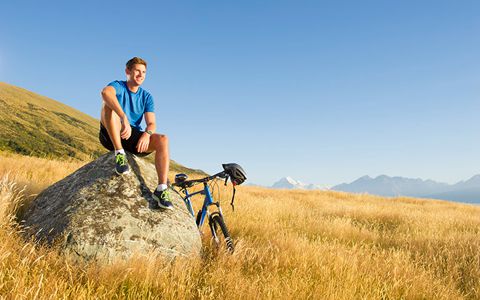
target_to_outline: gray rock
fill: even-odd
[[[125,259],[135,255],[153,255],[158,254],[170,258],[181,255],[199,255],[201,247],[201,238],[193,217],[188,212],[182,199],[172,191],[174,210],[152,209],[150,204],[153,202],[152,193],[158,183],[154,165],[141,158],[127,153],[131,173],[120,176],[115,173],[113,153],[108,153],[81,168],[64,179],[54,184],[38,195],[25,215],[26,232],[38,241],[59,244],[63,252],[78,258],[108,263],[118,259]]]

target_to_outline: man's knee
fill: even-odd
[[[161,148],[163,147],[167,147],[168,145],[168,138],[166,135],[160,134],[154,134],[152,135],[153,141],[157,147]]]
[[[101,113],[101,117],[103,118],[115,120],[119,119],[118,115],[116,114],[114,110],[113,110],[108,106],[104,103],[103,102]]]

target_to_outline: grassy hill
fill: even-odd
[[[0,151],[11,152],[30,156],[66,160],[71,159],[81,161],[90,161],[107,152],[98,141],[99,120],[98,120],[75,109],[52,99],[42,96],[19,87],[0,82]],[[202,171],[190,169],[172,161],[171,170],[175,172],[184,172],[200,176],[206,174]],[[148,158],[153,162],[153,154]]]
[[[98,120],[68,106],[56,101],[21,88],[4,83],[0,83],[0,150],[13,152],[25,155],[52,158],[72,158],[80,160],[87,160],[105,153],[98,141]]]

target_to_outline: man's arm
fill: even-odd
[[[104,103],[118,115],[120,119],[122,125],[121,130],[121,137],[125,139],[129,138],[131,134],[131,128],[128,119],[126,115],[123,111],[117,99],[116,94],[115,88],[111,86],[108,86],[103,89],[101,93]]]
[[[102,98],[106,105],[111,109],[119,116],[121,120],[125,118],[126,118],[126,116],[121,107],[116,96],[116,92],[114,87],[110,86],[106,86],[101,92]]]
[[[145,131],[140,138],[137,144],[137,151],[141,153],[147,151],[148,149],[149,144],[150,140],[150,135],[148,132],[149,130],[152,134],[154,133],[156,128],[155,115],[153,112],[147,112],[144,114],[146,125],[147,125]]]
[[[156,124],[155,115],[153,112],[146,112],[144,115],[146,123],[146,127],[145,131],[148,131],[155,132],[156,128]]]

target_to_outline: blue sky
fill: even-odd
[[[307,183],[329,185],[352,181],[363,175],[386,175],[427,178],[452,183],[480,173],[480,1],[155,1],[137,2],[134,7],[131,1],[44,1],[19,1],[3,3],[0,13],[0,81],[20,86],[65,103],[98,118],[101,102],[99,91],[110,81],[124,78],[124,63],[134,55],[148,60],[148,72],[144,87],[155,97],[158,131],[170,136],[172,158],[180,163],[212,173],[218,171],[222,162],[239,162],[246,170],[251,182],[268,185],[286,175]]]

